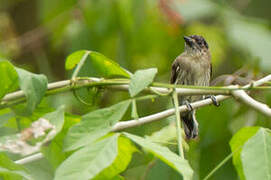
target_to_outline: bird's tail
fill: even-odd
[[[197,137],[198,135],[198,123],[195,116],[195,110],[187,112],[184,112],[180,114],[184,127],[184,129],[187,139],[193,139]]]

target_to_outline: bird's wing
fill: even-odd
[[[210,62],[210,81],[212,77],[212,64]]]
[[[179,57],[177,57],[177,59],[173,62],[172,66],[171,73],[170,83],[173,84],[175,83],[177,78],[180,71],[180,67],[178,61]]]

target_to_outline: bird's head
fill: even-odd
[[[189,53],[191,53],[195,55],[199,55],[208,54],[209,52],[209,47],[206,41],[202,36],[196,35],[193,35],[189,36],[184,36],[185,44],[185,50]]]

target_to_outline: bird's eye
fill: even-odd
[[[206,48],[210,48],[209,47],[206,41],[204,41],[204,45]]]
[[[199,40],[197,40],[197,44],[200,46],[203,46],[203,42]]]

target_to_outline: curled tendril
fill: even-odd
[[[76,78],[72,78],[71,81],[71,85],[73,94],[76,99],[83,104],[87,106],[92,106],[93,104],[94,103],[89,103],[84,100],[77,94],[76,89],[76,81],[77,79]],[[98,91],[99,90],[96,90],[96,94]],[[97,89],[96,87],[95,89]]]

